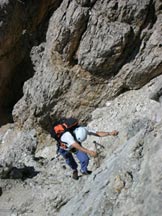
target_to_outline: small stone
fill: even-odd
[[[115,191],[118,193],[120,193],[123,188],[124,188],[125,184],[125,183],[121,178],[119,175],[117,177],[116,175],[114,182],[114,186],[113,186]]]

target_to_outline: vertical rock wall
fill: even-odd
[[[40,43],[44,39],[46,28],[47,22],[49,18],[50,13],[57,8],[61,1],[55,0],[50,0],[46,1],[42,0],[38,2],[39,1],[20,1],[14,0],[12,1],[5,1],[1,2],[0,9],[0,14],[1,19],[0,26],[0,101],[1,99],[0,108],[0,125],[5,122],[12,121],[11,114],[13,106],[22,95],[22,88],[24,81],[30,78],[34,73],[32,63],[30,57],[30,51],[32,46]]]
[[[46,36],[46,42],[37,46],[32,49],[31,56],[36,73],[32,79],[25,83],[24,88],[24,96],[16,105],[13,112],[14,120],[26,125],[37,123],[46,129],[48,126],[49,118],[54,119],[61,116],[65,116],[74,115],[83,120],[89,119],[92,111],[98,106],[102,106],[106,100],[114,97],[127,90],[139,88],[145,84],[151,79],[162,73],[161,62],[161,57],[162,52],[161,43],[161,39],[162,34],[161,23],[162,18],[160,13],[161,9],[161,2],[152,0],[136,1],[110,1],[106,0],[100,1],[88,1],[64,0],[51,17]]]
[[[162,150],[161,146],[162,122],[161,102],[162,92],[161,88],[162,79],[161,54],[162,18],[161,14],[162,6],[161,0],[78,0],[48,1],[4,1],[0,3],[2,14],[1,30],[0,80],[1,112],[14,103],[15,99],[19,94],[18,88],[13,87],[21,84],[18,80],[22,82],[34,73],[34,76],[27,80],[23,86],[23,96],[14,107],[13,116],[15,123],[0,127],[0,176],[1,180],[0,191],[0,213],[5,213],[17,215],[53,215],[81,215],[100,215],[104,216],[115,215],[123,215],[136,216],[140,215],[159,216],[162,211],[162,186],[161,182],[162,176]],[[80,177],[78,181],[71,181],[71,171],[61,157],[55,157],[55,142],[43,129],[48,130],[50,120],[69,115],[73,115],[84,121],[88,121],[91,116],[93,121],[88,125],[95,129],[109,131],[116,129],[120,131],[118,137],[105,137],[100,140],[96,137],[90,137],[83,145],[96,151],[93,145],[94,139],[101,142],[106,148],[96,150],[100,152],[96,161],[91,158],[89,168],[93,170],[92,175]],[[46,41],[42,42],[41,27],[46,28],[41,24],[47,17],[46,12],[53,9],[47,31],[45,29]],[[150,80],[152,81],[145,85]]]

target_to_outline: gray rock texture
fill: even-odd
[[[162,19],[159,10],[161,3],[147,0],[143,1],[105,1],[74,1],[63,1],[51,17],[46,36],[46,42],[32,48],[31,56],[35,71],[34,77],[27,81],[24,86],[24,96],[15,106],[13,112],[13,118],[22,125],[27,121],[27,125],[38,123],[44,128],[48,128],[47,119],[55,119],[63,115],[68,116],[72,114],[80,118],[84,121],[90,118],[90,114],[95,108],[104,104],[106,100],[114,97],[127,90],[139,88],[161,73],[161,39],[162,31],[160,25]]]
[[[1,100],[0,107],[0,125],[7,121],[7,117],[8,118],[13,106],[18,100],[22,95],[22,86],[25,80],[29,79],[34,73],[31,61],[29,54],[32,46],[40,43],[40,41],[44,40],[45,34],[41,31],[45,31],[49,14],[57,8],[61,1],[55,0],[45,0],[37,1],[11,0],[9,1],[1,1],[0,4],[0,96]]]
[[[96,109],[92,114],[92,120],[88,126],[97,129],[109,131],[115,129],[120,131],[118,137],[107,137],[101,138],[89,137],[83,145],[92,149],[95,149],[93,142],[95,140],[105,146],[105,149],[98,147],[99,156],[95,159],[91,158],[89,167],[94,172],[89,176],[81,176],[78,181],[72,180],[71,176],[71,172],[61,157],[55,157],[55,148],[49,137],[42,134],[37,136],[34,131],[21,132],[21,136],[14,136],[15,141],[20,148],[16,150],[16,146],[13,147],[18,154],[13,154],[13,148],[5,146],[8,150],[4,158],[1,158],[1,163],[12,159],[12,165],[23,168],[22,163],[23,161],[25,172],[15,172],[14,168],[7,173],[3,172],[3,179],[1,179],[1,185],[3,192],[1,199],[0,209],[10,209],[11,212],[18,215],[60,215],[77,215],[81,216],[86,215],[128,215],[132,216],[137,215],[158,216],[161,214],[162,204],[161,163],[162,165],[161,156],[162,152],[161,143],[162,121],[162,104],[150,98],[157,93],[158,89],[162,82],[162,75],[155,79],[139,90],[131,90],[119,96],[113,100],[107,101],[104,107]],[[13,126],[5,126],[1,128],[1,155],[5,150],[3,143],[8,143],[9,137],[17,131]],[[35,146],[36,139],[39,143],[42,135],[42,142],[48,142],[48,145],[37,146],[37,150],[32,154],[31,148]],[[26,177],[23,174],[27,172],[27,167],[34,167],[35,175]],[[25,178],[22,182],[18,179],[12,180],[17,177]],[[21,146],[24,146],[24,153],[21,153]],[[4,164],[1,168],[5,169]],[[28,132],[28,138],[25,137]],[[28,145],[27,151],[25,149]]]
[[[162,45],[162,27],[161,0],[62,0],[21,1],[1,1],[0,6],[1,17],[0,26],[1,30],[0,39],[0,141],[0,215],[33,216],[70,216],[74,215],[83,216],[161,216],[162,208],[162,148],[161,144],[162,134]],[[71,171],[61,156],[56,155],[56,143],[49,135],[50,123],[62,116],[76,116],[80,121],[97,130],[106,131],[118,130],[120,134],[116,137],[110,137],[99,138],[90,136],[83,144],[87,148],[98,151],[98,158],[90,158],[89,168],[94,172],[89,176],[81,176],[77,182],[71,178]],[[105,146],[105,149],[94,145],[93,140]],[[12,112],[13,123],[6,120]],[[12,124],[3,124],[8,121]],[[21,100],[15,103],[21,96]]]

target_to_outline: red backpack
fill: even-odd
[[[60,139],[63,134],[64,133],[68,131],[72,133],[73,136],[73,130],[79,126],[78,124],[78,120],[74,118],[70,117],[71,118],[63,118],[58,121],[54,122],[52,126],[51,132],[51,136],[57,141],[58,145],[61,145],[61,143]]]

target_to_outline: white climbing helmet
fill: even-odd
[[[82,142],[86,140],[88,133],[88,132],[85,127],[81,127],[81,126],[77,128],[74,130],[74,132],[75,136],[78,142]]]

